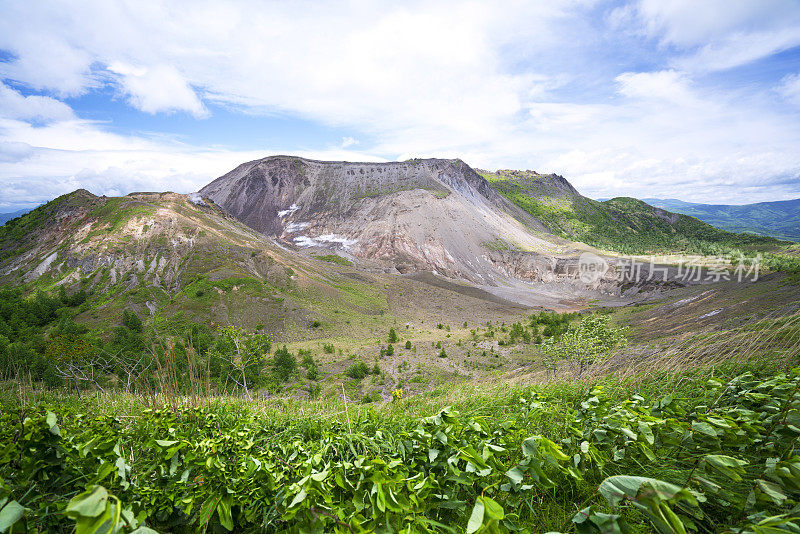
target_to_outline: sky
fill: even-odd
[[[291,154],[326,160],[388,161],[422,157],[457,157],[481,169],[527,169],[563,175],[588,197],[676,198],[691,202],[739,204],[800,198],[800,0],[485,1],[356,1],[344,2],[226,1],[0,0],[0,212],[30,207],[81,187],[109,196],[138,191],[192,192],[241,163],[274,154]]]

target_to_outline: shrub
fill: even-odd
[[[447,356],[447,355],[444,349],[442,348],[438,356],[441,358],[446,358]]]
[[[398,337],[394,328],[392,326],[389,331],[388,339],[388,343],[394,343],[398,341]]]
[[[324,344],[323,347],[323,351],[328,354],[332,354],[335,353],[335,348],[333,344],[332,343],[330,344]]]
[[[310,349],[298,349],[298,357],[301,357],[301,365],[307,368],[311,366],[315,366],[316,365],[312,355]]]
[[[412,347],[411,341],[409,340],[407,340],[405,344],[405,348],[407,349],[411,349]]]
[[[386,354],[387,356],[391,356],[394,354],[394,350],[393,345],[389,344],[386,349]]]
[[[316,381],[319,377],[319,372],[318,368],[315,364],[314,366],[308,367],[306,371],[306,377],[307,379]]]
[[[275,351],[273,361],[273,370],[275,375],[283,381],[287,381],[296,371],[297,367],[297,361],[294,355],[289,352],[284,344],[284,347]]]
[[[348,377],[359,380],[363,379],[367,375],[368,375],[370,370],[366,363],[359,361],[348,367],[345,373]]]
[[[134,332],[142,332],[143,326],[141,319],[133,312],[129,310],[124,310],[122,323],[125,327]]]

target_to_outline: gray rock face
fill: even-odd
[[[331,250],[355,260],[363,266],[399,272],[431,271],[477,284],[495,286],[513,277],[535,282],[542,280],[550,263],[536,258],[564,255],[573,256],[578,251],[568,243],[546,232],[541,224],[497,193],[485,179],[460,160],[429,159],[387,163],[322,162],[293,157],[275,156],[243,164],[203,188],[200,193],[252,228],[283,241],[305,248]]]

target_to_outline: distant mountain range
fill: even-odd
[[[4,225],[8,221],[14,219],[23,215],[31,211],[31,209],[24,209],[13,212],[7,213],[0,213],[0,225]]]
[[[733,232],[745,232],[768,236],[795,241],[800,241],[800,199],[781,201],[765,202],[743,205],[719,205],[692,203],[674,199],[663,199],[650,198],[642,200],[651,205],[674,212],[692,216],[716,227]]]

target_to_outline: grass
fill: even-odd
[[[756,251],[783,254],[790,244],[770,237],[731,233],[715,228],[692,217],[665,212],[634,198],[621,197],[601,202],[584,197],[560,183],[558,179],[533,173],[500,171],[482,174],[499,192],[542,223],[552,232],[564,238],[585,243],[601,249],[627,254],[642,254],[676,252],[695,253],[706,255],[735,254],[740,251],[751,253]]]
[[[323,255],[312,254],[312,256],[323,261],[339,265],[346,266],[352,266],[353,264],[351,261],[347,259],[335,254],[331,254]]]

